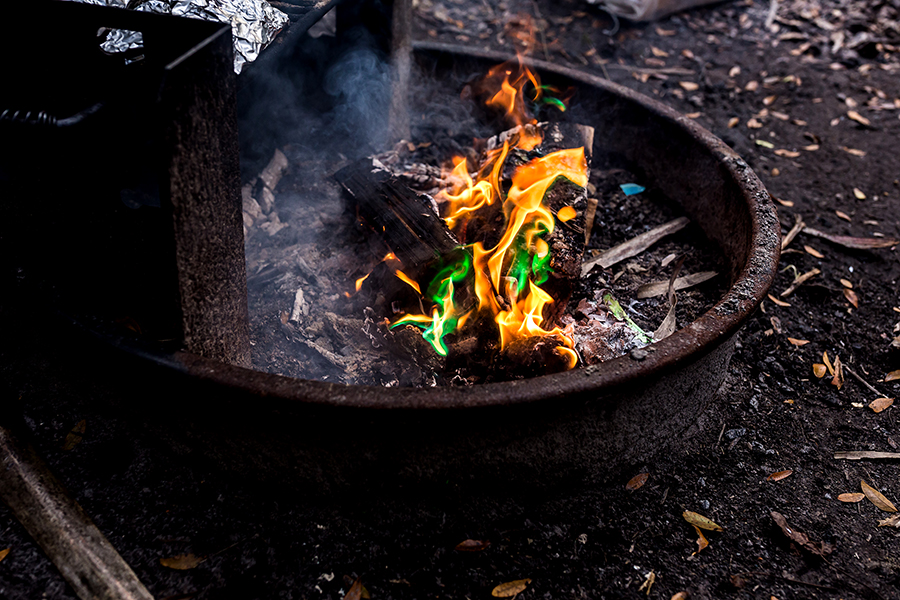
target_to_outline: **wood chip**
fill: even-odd
[[[852,289],[844,288],[843,290],[843,294],[849,303],[855,307],[853,308],[858,308],[859,301],[858,296]]]
[[[798,287],[810,279],[821,273],[819,269],[815,268],[795,278],[795,279],[789,287],[780,294],[781,297],[786,297],[793,293]]]
[[[531,578],[527,578],[503,583],[495,587],[492,591],[492,596],[502,598],[506,598],[513,597],[524,591],[531,582]]]
[[[792,475],[793,471],[791,470],[784,470],[770,474],[767,478],[768,481],[779,481],[784,479]]]
[[[868,406],[876,413],[880,413],[888,408],[894,404],[894,398],[881,397],[872,401]]]
[[[840,494],[837,498],[840,502],[847,503],[857,503],[861,501],[866,497],[864,493],[857,492],[855,493],[844,493]]]
[[[687,275],[677,278],[674,283],[674,290],[677,291],[689,288],[704,282],[718,275],[713,271],[707,271]],[[643,299],[660,296],[666,294],[668,290],[669,281],[655,281],[639,287],[636,293],[637,299]]]
[[[775,304],[782,307],[789,307],[792,305],[789,303],[781,300],[777,298],[770,294],[767,294],[768,298]]]
[[[868,250],[884,248],[888,248],[900,244],[900,240],[885,238],[864,238],[845,236],[832,235],[804,225],[803,233],[824,239],[835,244],[851,249]]]
[[[804,250],[809,254],[815,257],[820,259],[824,259],[825,257],[824,255],[815,249],[808,245],[804,245]]]
[[[634,491],[640,488],[645,484],[649,477],[649,473],[640,473],[628,481],[625,486],[626,490],[630,491]]]
[[[582,266],[582,276],[587,275],[594,266],[599,264],[603,268],[608,268],[623,260],[633,257],[645,250],[661,239],[682,229],[689,223],[689,219],[685,217],[680,217],[648,231],[618,245],[604,251],[594,258],[584,262]]]
[[[702,529],[713,531],[723,531],[723,528],[706,517],[695,512],[691,511],[683,511],[683,517],[688,523]]]
[[[847,111],[847,117],[865,126],[870,126],[871,124],[870,120],[864,117],[854,110]]]
[[[804,340],[788,337],[787,339],[792,345],[796,346],[801,347],[809,343],[809,341],[808,340]]]
[[[876,460],[889,459],[900,459],[900,453],[892,452],[868,451],[839,451],[834,453],[833,459],[853,460],[872,459]]]
[[[896,507],[880,492],[861,479],[861,487],[864,494],[876,507],[885,512],[897,513]]]

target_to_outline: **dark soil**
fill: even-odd
[[[801,233],[790,245],[772,293],[776,296],[799,274],[817,267],[822,272],[785,299],[790,307],[767,301],[743,330],[724,386],[681,450],[612,468],[608,481],[580,488],[506,497],[496,491],[461,502],[453,492],[425,497],[362,489],[327,503],[280,496],[245,485],[186,452],[175,452],[95,402],[111,392],[66,367],[69,357],[34,343],[3,347],[4,394],[27,402],[26,417],[38,449],[157,598],[342,598],[358,576],[373,598],[488,598],[497,584],[527,578],[533,580],[520,598],[669,598],[682,590],[694,598],[900,598],[899,530],[876,525],[889,515],[865,499],[855,505],[838,502],[838,494],[859,491],[862,479],[896,503],[900,498],[900,465],[895,461],[835,461],[835,450],[900,451],[895,406],[877,414],[866,406],[878,396],[898,397],[900,382],[884,382],[885,375],[900,368],[900,349],[891,340],[900,335],[900,266],[895,249],[853,252]],[[575,0],[491,3],[472,0],[420,1],[418,37],[503,48],[524,13],[538,19],[543,58],[589,70],[671,104],[732,145],[753,167],[776,198],[785,232],[799,214],[809,225],[835,234],[900,238],[899,100],[897,2],[780,1],[772,28],[764,27],[770,2],[726,3],[644,25],[614,24],[607,15]],[[0,598],[74,597],[52,566],[5,509],[0,509],[0,549],[11,548],[0,564]],[[879,391],[875,393],[848,374],[841,390],[812,372],[826,351]],[[783,514],[794,529],[835,548],[824,560],[791,542],[771,518],[772,510]],[[684,509],[699,512],[725,528],[708,534],[709,546],[695,554],[697,534],[681,515]],[[191,571],[162,568],[158,559],[186,553],[210,557]],[[60,449],[67,432],[82,418],[88,423],[84,441],[67,453]],[[490,540],[488,549],[462,553],[453,548],[465,539]],[[642,488],[627,492],[625,482],[641,472],[650,474]],[[859,307],[851,306],[840,279],[851,282]],[[4,303],[1,322],[10,323],[19,317]],[[793,474],[776,482],[766,478],[785,469]],[[848,116],[851,109],[870,122],[867,126]],[[640,591],[652,573],[656,583]],[[797,347],[788,338],[809,341]]]

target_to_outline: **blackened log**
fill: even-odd
[[[388,245],[406,269],[413,271],[421,270],[429,264],[453,251],[460,244],[436,213],[432,198],[414,192],[379,164],[371,159],[363,159],[344,168],[334,176],[355,201],[361,217]]]

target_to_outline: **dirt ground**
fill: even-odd
[[[42,382],[19,383],[16,368],[54,368],[38,347],[3,348],[3,364],[16,392],[28,402],[27,421],[49,463],[157,598],[343,599],[358,576],[372,598],[488,598],[500,583],[531,579],[519,598],[671,598],[681,592],[698,599],[900,598],[900,528],[878,524],[891,516],[866,498],[856,503],[841,502],[838,495],[860,492],[862,480],[894,502],[900,501],[900,463],[896,459],[848,461],[833,458],[841,450],[900,452],[896,405],[876,413],[869,405],[875,398],[900,396],[900,382],[887,376],[900,368],[900,262],[895,248],[856,251],[801,232],[787,247],[772,294],[777,299],[798,274],[821,271],[784,299],[767,300],[738,336],[738,347],[724,386],[683,449],[620,467],[609,481],[582,489],[458,505],[451,496],[420,504],[361,493],[338,504],[267,496],[166,450],[141,431],[91,402],[90,389],[76,393],[57,382],[66,375],[50,370]],[[900,2],[733,1],[644,24],[615,23],[605,12],[577,0],[419,0],[416,37],[504,49],[527,15],[539,25],[539,57],[590,71],[658,99],[687,114],[732,146],[748,161],[776,199],[785,233],[800,216],[809,227],[835,235],[900,239],[900,23]],[[0,509],[0,549],[11,549],[0,561],[0,598],[74,598],[48,561],[4,507]],[[682,516],[683,511],[700,512],[725,530],[704,532],[709,544],[698,552],[697,532]],[[824,353],[845,365],[843,387],[813,373]],[[82,418],[91,424],[83,442],[67,453],[60,448],[68,430]],[[188,553],[206,559],[188,571],[164,568],[158,560]],[[771,517],[775,510],[812,542],[792,542]],[[454,549],[466,539],[491,542],[471,553]],[[638,474],[648,474],[642,486],[629,492],[625,483]],[[2,322],[15,317],[0,304]]]

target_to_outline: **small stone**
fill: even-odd
[[[630,352],[630,357],[634,360],[641,361],[647,358],[649,354],[647,350],[641,348],[637,348]]]

